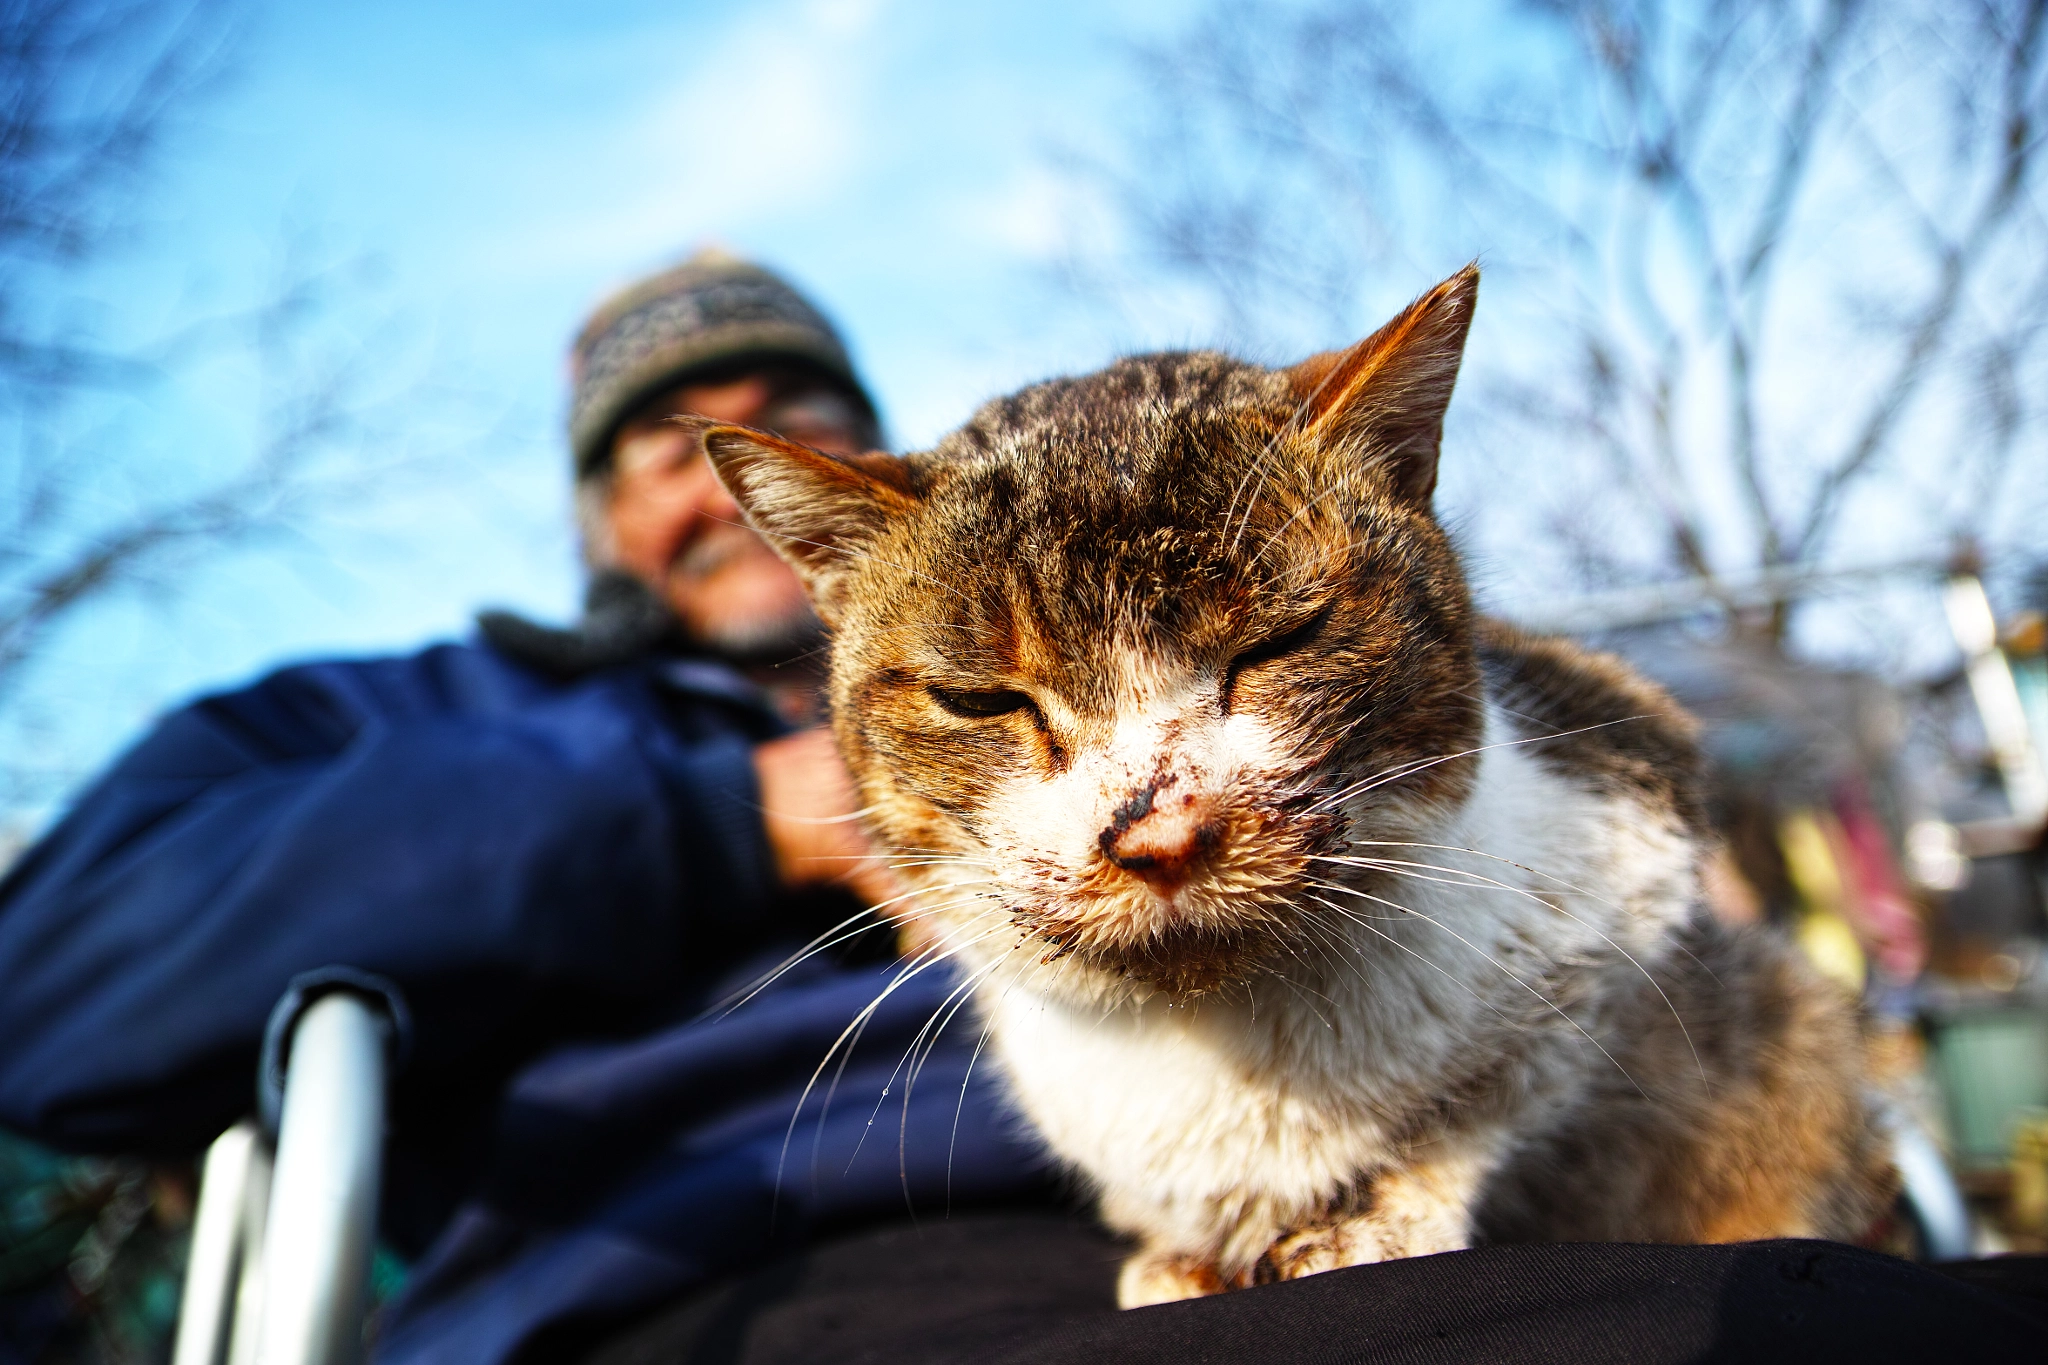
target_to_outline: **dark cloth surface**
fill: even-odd
[[[344,966],[391,982],[410,1021],[405,1064],[393,1083],[380,1236],[416,1266],[382,1323],[381,1361],[492,1365],[553,1324],[643,1308],[840,1224],[1033,1192],[1044,1167],[972,1065],[972,1026],[919,1036],[957,984],[938,969],[894,987],[887,933],[869,934],[875,954],[817,956],[740,1010],[714,1006],[857,907],[842,897],[797,897],[780,890],[759,814],[751,746],[784,729],[746,678],[709,659],[653,654],[587,668],[518,659],[503,646],[444,645],[407,657],[306,664],[176,711],[109,771],[0,883],[0,1127],[64,1150],[188,1160],[253,1106],[259,1046],[272,1005],[300,973]],[[850,1024],[879,999],[844,1073],[812,1083]]]
[[[1294,1365],[1616,1365],[1817,1365],[1821,1362],[2036,1362],[2048,1357],[2048,1303],[2048,1258],[1970,1263],[1957,1276],[1830,1242],[1785,1241],[1706,1247],[1589,1244],[1501,1246],[1345,1270],[1189,1302],[1118,1313],[1112,1300],[1119,1245],[1088,1224],[1041,1215],[971,1217],[872,1231],[819,1247],[693,1295],[581,1356],[580,1365],[938,1365],[963,1361],[976,1365],[1217,1365],[1266,1362]],[[528,1365],[572,1358],[542,1349]]]

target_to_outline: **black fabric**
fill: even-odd
[[[1502,1246],[1355,1268],[1196,1301],[1119,1313],[1112,1300],[1119,1245],[1087,1223],[1043,1215],[1001,1215],[897,1227],[842,1239],[693,1295],[584,1356],[580,1365],[936,1365],[948,1361],[981,1365],[1204,1365],[1208,1362],[1286,1362],[1290,1365],[1675,1365],[1714,1361],[1756,1365],[1911,1361],[2036,1362],[2048,1357],[2048,1258],[2013,1258],[1933,1269],[1829,1242],[1785,1241],[1706,1247],[1589,1244]]]

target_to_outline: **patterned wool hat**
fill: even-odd
[[[588,476],[606,460],[612,435],[633,408],[694,372],[757,362],[793,361],[813,367],[842,386],[874,418],[874,404],[856,374],[839,335],[827,319],[783,279],[765,269],[714,248],[700,251],[682,264],[617,293],[602,303],[578,335],[571,352],[572,399],[568,433],[578,479]]]

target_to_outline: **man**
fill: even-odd
[[[487,614],[479,641],[405,657],[306,664],[175,712],[102,778],[0,884],[0,1126],[68,1150],[188,1158],[251,1107],[266,1021],[334,988],[381,997],[398,1033],[381,1235],[414,1269],[381,1330],[381,1359],[498,1361],[620,1317],[826,1228],[1034,1188],[1033,1160],[970,1071],[971,1036],[926,1055],[917,1031],[946,1001],[940,972],[909,980],[876,1011],[829,1105],[811,1078],[849,1056],[838,1036],[895,979],[886,927],[797,965],[739,1010],[721,1005],[851,919],[896,891],[853,823],[850,783],[816,717],[819,629],[789,568],[745,526],[675,413],[754,424],[841,454],[878,444],[874,409],[831,325],[775,275],[707,253],[609,300],[576,339],[571,427],[579,514],[594,575],[586,619],[569,632]],[[910,1061],[921,1080],[879,1104]]]

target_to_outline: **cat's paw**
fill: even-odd
[[[1214,1262],[1190,1256],[1142,1250],[1125,1261],[1119,1276],[1117,1297],[1120,1308],[1127,1309],[1217,1294],[1228,1287]]]
[[[1299,1278],[1329,1270],[1464,1248],[1470,1243],[1461,1217],[1439,1216],[1422,1219],[1391,1220],[1379,1213],[1371,1213],[1298,1230],[1275,1240],[1253,1268],[1252,1281],[1262,1284]]]
[[[1274,1241],[1253,1269],[1254,1283],[1264,1284],[1299,1278],[1338,1268],[1393,1259],[1399,1254],[1383,1246],[1363,1218],[1300,1230]]]

